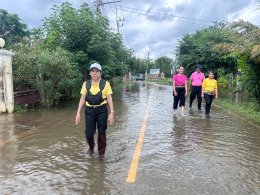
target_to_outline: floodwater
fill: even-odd
[[[172,91],[170,86],[163,86],[141,82],[118,86],[114,86],[114,97],[116,124],[108,129],[106,157],[105,162],[100,162],[95,151],[95,157],[91,158],[86,155],[87,147],[84,137],[84,124],[83,111],[81,124],[77,127],[74,122],[77,107],[77,103],[71,103],[58,110],[39,112],[32,112],[0,115],[0,194],[150,194],[178,194],[182,195],[189,194],[260,194],[260,128],[217,107],[213,107],[210,119],[205,118],[204,113],[196,110],[196,104],[192,111],[186,110],[186,116],[172,115]],[[142,149],[137,170],[136,181],[128,184],[126,181],[149,99],[150,105]]]

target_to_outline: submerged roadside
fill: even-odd
[[[236,102],[229,98],[224,98],[220,97],[217,101],[214,101],[214,104],[223,108],[228,111],[238,115],[242,118],[249,120],[258,125],[260,125],[260,106],[256,103],[251,101],[247,102],[242,100],[238,102]],[[29,105],[15,105],[15,112],[20,112],[35,111],[39,111],[50,110],[40,106],[39,104]],[[166,85],[171,86],[172,84],[170,79],[162,79],[158,80],[149,80],[144,82],[151,83],[155,83],[159,85]],[[79,100],[75,98],[75,100],[67,101],[65,101],[61,104],[57,105],[53,108],[52,109],[56,110],[61,108],[67,105],[68,104],[75,104]],[[136,83],[134,82],[124,82],[122,83],[116,83],[114,87],[116,91],[119,86],[123,86],[134,87],[133,83]],[[189,93],[188,96],[189,98]]]
[[[235,102],[231,99],[227,98],[222,98],[220,97],[217,101],[213,102],[216,103],[214,104],[221,107],[226,110],[238,115],[243,118],[249,120],[258,125],[260,125],[260,106],[255,102],[251,101],[247,102],[242,100],[239,102]],[[149,80],[146,82],[155,83],[161,85],[166,85],[170,86],[172,85],[170,79],[161,79],[159,80]]]
[[[256,104],[258,103],[252,102],[245,102],[243,101],[239,102],[235,102],[229,99],[225,98],[221,99],[218,100],[216,104],[229,111],[239,115],[243,118],[244,118],[260,125],[260,110],[259,105]]]

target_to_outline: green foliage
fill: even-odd
[[[14,112],[21,113],[21,112],[25,112],[28,108],[26,106],[22,105],[15,105],[14,108]]]
[[[241,115],[242,117],[252,121],[257,122],[260,124],[260,115],[259,108],[260,110],[259,104],[253,101],[241,102],[235,102],[228,99],[220,99],[220,101],[218,101],[222,107],[226,108],[226,109],[237,113]]]
[[[206,70],[216,70],[223,67],[229,72],[234,71],[236,63],[235,62],[236,59],[225,57],[222,53],[222,55],[218,53],[213,50],[214,45],[225,41],[229,41],[228,37],[223,36],[223,24],[217,24],[213,26],[199,30],[192,34],[185,35],[179,43],[177,50],[177,58],[180,65],[185,67],[189,73],[193,72],[197,64],[202,64]]]
[[[40,93],[41,99],[42,99],[41,103],[46,107],[50,107],[60,101],[64,97],[72,95],[73,90],[80,88],[81,79],[78,77],[79,73],[77,68],[75,64],[71,63],[70,54],[61,48],[57,48],[51,51],[40,46],[31,47],[29,46],[24,46],[17,50],[13,60],[13,66],[14,82],[15,90],[37,89]]]
[[[129,70],[131,71],[132,75],[137,75],[135,74],[140,73],[144,74],[145,73],[147,68],[149,68],[148,65],[147,60],[140,59],[135,57],[131,57],[133,58],[129,59]]]
[[[165,57],[161,57],[155,60],[155,63],[156,67],[160,69],[160,71],[164,73],[165,75],[165,77],[169,77],[171,76],[172,62],[173,62],[172,59],[169,58],[164,56]]]
[[[223,77],[219,77],[218,80],[218,87],[221,89],[228,89],[228,80]]]
[[[227,79],[223,77],[219,77],[217,81],[218,85],[219,96],[222,98],[225,97],[227,97],[231,94],[229,88],[228,81]]]
[[[61,47],[70,52],[75,56],[73,58],[78,65],[79,70],[83,75],[93,61],[98,62],[103,66],[103,77],[107,79],[112,79],[113,77],[122,76],[127,72],[129,64],[129,58],[131,58],[131,52],[124,46],[121,35],[115,34],[109,32],[109,22],[107,18],[95,13],[91,12],[89,6],[83,3],[79,9],[73,8],[70,3],[66,2],[58,6],[53,6],[53,13],[49,18],[45,18],[44,26],[44,30],[47,36],[44,42],[47,48],[53,49],[59,47]]]
[[[64,99],[78,97],[80,88],[83,80],[83,74],[88,75],[88,69],[90,65],[95,62],[99,62],[102,66],[103,70],[102,72],[105,79],[112,79],[115,77],[122,77],[125,73],[129,71],[129,66],[132,61],[133,52],[125,47],[123,43],[122,36],[118,34],[109,33],[109,24],[108,19],[91,11],[87,4],[82,4],[80,8],[76,9],[70,3],[66,2],[58,6],[56,5],[52,8],[53,12],[51,16],[44,19],[44,25],[39,28],[32,29],[31,32],[30,40],[24,40],[23,43],[16,45],[15,50],[15,54],[13,62],[14,84],[15,90],[19,90],[38,89],[42,99],[41,104],[49,108]]]
[[[242,85],[238,86],[238,90],[248,91],[254,97],[255,97],[259,104],[260,104],[260,77],[259,79],[260,71],[260,67],[253,63],[249,60],[249,56],[245,55],[242,55],[238,60],[238,66],[241,72],[240,74],[241,74],[239,79],[238,82]]]
[[[22,38],[29,35],[28,28],[27,30],[27,25],[23,23],[19,17],[15,14],[11,14],[6,11],[7,10],[0,9],[0,37],[4,39],[6,43],[5,48],[10,48],[18,43],[22,41]]]
[[[179,45],[176,51],[179,64],[187,68],[188,72],[191,73],[194,69],[196,64],[202,64],[206,70],[214,70],[221,74],[220,78],[224,76],[225,80],[230,73],[239,74],[238,69],[242,70],[238,81],[237,90],[248,91],[260,103],[260,60],[260,47],[259,43],[260,39],[260,28],[248,22],[238,21],[239,22],[227,23],[222,23],[203,29],[197,31],[196,33],[185,35],[179,43]]]
[[[241,84],[237,86],[237,90],[249,91],[251,95],[256,98],[259,104],[260,102],[260,76],[259,78],[260,72],[260,47],[259,43],[260,39],[260,27],[247,22],[241,21],[237,21],[239,22],[234,22],[226,25],[225,32],[229,34],[230,42],[225,42],[218,44],[214,47],[215,51],[233,56],[237,59],[237,67],[240,71],[240,77],[238,81]]]

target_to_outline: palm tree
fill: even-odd
[[[226,26],[223,31],[223,35],[229,38],[230,42],[222,43],[215,45],[213,49],[218,52],[226,54],[234,54],[237,58],[237,62],[238,68],[241,68],[242,73],[241,82],[243,89],[244,89],[254,96],[259,104],[260,106],[260,76],[259,78],[260,72],[260,30],[259,26],[254,25],[248,22],[245,22],[241,20],[240,21],[231,23]]]
[[[214,46],[214,50],[215,50],[222,53],[235,53],[243,55],[247,55],[253,62],[257,64],[260,63],[260,30],[259,26],[254,25],[249,22],[246,22],[242,20],[235,22],[227,24],[227,25],[224,31],[224,36],[228,36],[231,42],[227,43],[221,43]]]

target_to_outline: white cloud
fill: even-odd
[[[256,25],[260,25],[259,12],[256,11],[256,0],[200,0],[160,0],[131,0],[133,1],[122,0],[121,4],[122,8],[124,7],[137,8],[134,10],[126,9],[129,11],[141,13],[146,15],[141,15],[124,11],[120,12],[120,7],[118,3],[116,4],[104,5],[104,10],[110,21],[111,27],[116,29],[115,5],[118,7],[118,15],[121,19],[124,17],[123,27],[119,27],[122,34],[126,45],[134,50],[137,56],[146,58],[149,50],[152,59],[161,56],[167,56],[172,57],[171,53],[173,51],[177,41],[179,39],[185,34],[193,32],[197,29],[210,24],[193,20],[190,18],[211,21],[234,20],[241,19],[248,20]],[[60,3],[65,1],[63,0],[20,0],[18,4],[16,0],[1,0],[0,7],[12,13],[16,13],[29,27],[40,26],[42,23],[42,18],[50,16],[52,7],[54,3]],[[77,8],[81,2],[87,2],[93,6],[94,0],[69,0]],[[150,13],[151,12],[158,12],[162,14],[167,14],[168,16]],[[140,12],[140,10],[145,10],[150,12]],[[109,0],[103,0],[103,2],[107,2]],[[195,23],[203,24],[202,26]],[[172,17],[173,15],[180,17]]]
[[[243,20],[252,22],[253,24],[260,25],[260,19],[259,21],[260,12],[259,7],[257,10],[257,5],[256,3],[252,3],[247,7],[235,13],[230,14],[227,18],[230,21],[238,20],[243,19]]]

